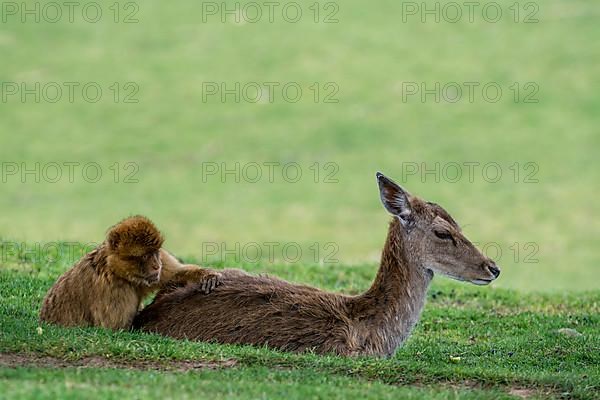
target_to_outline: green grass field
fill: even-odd
[[[524,294],[494,287],[478,287],[436,278],[422,318],[412,336],[392,359],[352,358],[283,353],[261,348],[178,341],[154,335],[93,329],[68,329],[39,325],[37,315],[43,295],[59,273],[69,266],[62,258],[45,267],[13,258],[11,266],[0,270],[0,393],[10,394],[8,398],[78,398],[95,396],[105,398],[135,397],[140,398],[320,398],[360,399],[365,398],[491,398],[594,398],[600,389],[600,338],[598,334],[600,291],[564,295]],[[370,266],[329,268],[308,264],[300,268],[243,265],[250,271],[267,271],[297,282],[319,283],[325,289],[355,293],[367,288],[375,271]],[[581,336],[565,336],[557,331],[563,328],[575,329]],[[13,361],[16,353],[21,361]]]
[[[542,1],[535,15],[539,23],[515,23],[510,0],[499,1],[505,15],[498,23],[487,23],[479,11],[473,23],[421,22],[420,16],[403,15],[402,2],[386,1],[371,5],[349,0],[339,4],[338,23],[314,23],[310,3],[303,2],[305,19],[290,24],[280,17],[255,23],[221,23],[219,15],[202,18],[202,3],[181,0],[176,6],[149,1],[139,5],[136,24],[115,23],[107,1],[101,22],[88,23],[77,13],[73,23],[25,23],[10,14],[0,30],[0,81],[29,84],[80,82],[72,104],[66,95],[54,104],[30,95],[22,102],[19,92],[0,104],[0,161],[19,164],[17,175],[7,175],[2,187],[0,224],[0,235],[7,240],[98,242],[109,225],[130,214],[142,213],[152,217],[167,234],[167,245],[176,253],[202,258],[203,243],[300,243],[305,250],[313,243],[338,243],[337,257],[343,264],[376,263],[385,236],[387,216],[379,203],[373,174],[379,170],[404,183],[408,190],[446,206],[473,240],[490,246],[490,255],[501,249],[499,261],[505,272],[498,286],[523,290],[596,289],[600,255],[594,244],[600,233],[599,206],[596,200],[600,169],[596,149],[600,146],[598,100],[600,48],[589,43],[598,33],[598,7],[594,1]],[[214,96],[203,102],[205,82],[234,83],[297,82],[305,95],[294,104],[275,96],[273,102],[252,103]],[[498,83],[504,94],[496,104],[484,100],[480,90],[472,103],[466,98],[453,103],[414,96],[403,102],[402,82],[424,82],[430,88],[452,82]],[[235,182],[235,176],[201,178],[209,162],[234,168],[236,163],[299,163],[303,175],[297,184],[284,181],[280,167],[272,184],[265,166],[259,183]],[[33,170],[37,161],[41,169],[49,163],[79,162],[71,184],[66,166],[57,184],[28,174],[21,180],[21,163]],[[440,164],[439,176],[408,175],[408,163]],[[80,89],[88,82],[97,82],[105,95],[96,104],[84,100]],[[461,164],[463,176],[456,184],[443,179],[441,168],[452,162]],[[96,184],[82,178],[84,164],[97,162],[103,174]],[[331,91],[323,86],[328,81],[338,85],[337,103],[322,102]],[[132,90],[124,88],[126,81],[138,84],[137,103],[123,103]],[[524,88],[527,81],[538,84],[537,103],[523,103],[532,90]],[[495,170],[482,171],[490,163],[500,164],[502,177],[494,184]],[[319,102],[315,103],[310,85],[320,83]],[[466,163],[479,163],[470,183]],[[114,102],[113,82],[120,83],[119,102]],[[516,81],[521,89],[516,103],[511,87]],[[314,163],[319,163],[319,183],[314,183]],[[520,20],[532,13],[521,4]],[[119,163],[118,183],[114,183],[114,163]],[[322,2],[320,18],[331,13]],[[124,183],[132,172],[139,183]],[[337,183],[322,182],[332,172]],[[324,168],[326,163],[334,163],[338,170]],[[93,181],[95,169],[87,171]]]
[[[457,23],[447,1],[405,2],[390,1],[298,2],[303,12],[298,22],[289,22],[281,2],[271,20],[262,1],[263,19],[255,23],[234,14],[210,13],[224,2],[91,2],[103,12],[96,23],[77,6],[71,23],[65,5],[59,22],[52,22],[54,1],[28,2],[29,10],[39,7],[39,23],[21,1],[0,3],[0,355],[0,398],[134,397],[343,398],[499,398],[516,396],[598,398],[600,336],[598,266],[600,149],[600,48],[594,41],[600,33],[600,6],[593,0],[496,1],[502,16],[493,23],[494,10],[481,11],[488,2],[479,3],[470,23],[466,7]],[[167,237],[166,247],[177,255],[203,264],[241,267],[348,293],[362,291],[374,276],[389,217],[380,203],[374,177],[379,169],[412,192],[445,207],[464,228],[464,232],[503,268],[499,280],[486,289],[436,279],[422,320],[404,348],[391,360],[357,360],[276,353],[268,350],[179,342],[141,334],[45,327],[38,336],[36,316],[44,292],[81,253],[79,245],[100,242],[107,228],[127,215],[144,214],[154,220]],[[177,361],[218,362],[214,368],[166,368]],[[297,102],[284,97],[283,86],[303,89]],[[440,8],[441,18],[421,15],[423,5]],[[25,354],[31,362],[9,363],[6,355]],[[568,337],[555,333],[562,328],[576,329],[584,336]],[[491,102],[485,85],[501,89],[503,94]],[[90,100],[98,86],[103,93],[96,103]],[[222,95],[239,84],[244,90]],[[76,253],[64,250],[75,243]]]

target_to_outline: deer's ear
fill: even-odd
[[[400,222],[404,225],[410,220],[412,211],[410,206],[409,195],[406,191],[393,181],[379,172],[376,175],[379,187],[381,201],[388,212],[399,218]]]

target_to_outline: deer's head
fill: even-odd
[[[458,280],[465,281],[480,285],[488,284],[499,276],[500,270],[493,261],[484,255],[463,235],[459,226],[449,214],[440,206],[434,203],[424,201],[415,196],[411,195],[397,184],[382,174],[377,172],[377,178],[382,202],[385,207],[400,222],[403,247],[409,262],[414,265]]]

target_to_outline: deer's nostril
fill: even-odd
[[[489,271],[494,275],[494,278],[497,278],[500,274],[500,269],[493,263],[491,263],[488,267]]]

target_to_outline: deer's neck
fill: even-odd
[[[434,274],[411,263],[408,249],[403,241],[403,232],[398,220],[394,218],[390,225],[387,240],[382,254],[380,267],[375,280],[369,290],[362,295],[355,298],[353,310],[353,316],[367,332],[364,346],[377,353],[392,355],[399,346],[409,335],[419,318],[425,302],[427,289]]]

